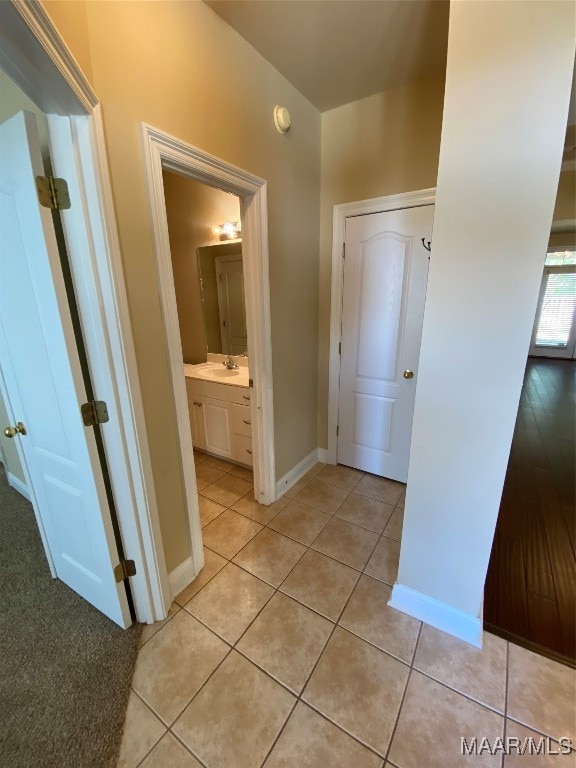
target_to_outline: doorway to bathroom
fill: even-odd
[[[202,465],[196,452],[201,451],[216,459],[216,467],[237,464],[244,470],[239,475],[252,481],[253,452],[251,422],[251,377],[248,344],[239,197],[165,170],[163,180],[175,292],[182,350],[182,374],[185,379],[192,442],[195,450],[197,487],[200,492],[209,480],[217,484],[207,492],[218,497],[224,492],[238,496],[253,489],[229,478],[202,477]]]
[[[175,573],[170,575],[171,591],[175,595],[195,577],[203,564],[203,554],[188,392],[182,371],[183,351],[168,222],[165,180],[167,173],[198,183],[212,192],[225,193],[229,203],[235,197],[240,209],[243,290],[245,295],[245,316],[249,374],[247,381],[250,391],[245,400],[230,405],[249,407],[249,417],[231,412],[230,418],[250,421],[254,495],[256,501],[266,505],[275,501],[275,472],[270,311],[267,222],[267,186],[265,181],[143,123],[144,154],[159,287],[182,460],[181,469],[188,513],[191,548],[191,558]],[[225,419],[221,411],[212,410],[211,414],[222,429]],[[210,222],[210,228],[228,223],[223,211],[221,220]],[[236,355],[233,363],[241,369],[246,360]],[[211,245],[219,243],[211,232]],[[232,368],[227,369],[231,377],[237,372]],[[194,397],[192,402],[202,402],[201,397]],[[222,387],[229,386],[219,381],[215,382]],[[217,370],[224,370],[218,360]],[[212,378],[207,369],[204,377]]]

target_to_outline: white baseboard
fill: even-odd
[[[29,501],[31,501],[31,497],[28,489],[25,483],[12,473],[8,471],[6,473],[8,482],[11,487],[18,492],[25,498]]]
[[[331,459],[329,452],[327,449],[318,448],[318,461],[319,461],[323,463],[330,464],[334,463]]]
[[[276,499],[280,498],[304,476],[318,461],[318,449],[315,449],[307,456],[296,465],[276,483]]]
[[[168,575],[169,582],[173,598],[177,595],[196,578],[197,574],[194,568],[193,562],[191,557],[189,557],[185,560],[174,569]]]
[[[388,605],[406,614],[477,647],[482,649],[482,624],[479,618],[462,612],[438,600],[396,582],[393,590]]]

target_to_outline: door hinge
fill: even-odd
[[[339,342],[339,355],[341,355],[341,346],[342,346],[341,342]]]
[[[67,183],[65,179],[48,176],[36,176],[36,183],[39,201],[42,206],[50,209],[57,210],[69,209],[71,205]]]
[[[336,435],[339,436],[339,426],[338,424],[336,431]]]
[[[114,569],[114,574],[116,583],[119,583],[124,580],[132,576],[136,575],[136,568],[134,560],[122,560]]]
[[[345,242],[343,243],[342,254],[342,258],[345,259]]]
[[[105,423],[109,421],[109,416],[106,401],[88,401],[81,406],[81,413],[84,426],[96,426],[94,425]]]

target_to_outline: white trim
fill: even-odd
[[[80,203],[61,213],[76,296],[81,312],[83,335],[89,354],[91,380],[98,398],[107,402],[111,425],[121,425],[121,432],[104,427],[102,433],[126,557],[135,561],[137,576],[131,583],[139,620],[148,622],[165,616],[171,604],[170,594],[155,496],[129,320],[123,274],[119,268],[121,256],[115,232],[106,231],[101,222],[113,213],[111,190],[107,172],[101,113],[98,105],[91,116],[48,117],[52,159],[55,175],[66,178],[71,196]]]
[[[25,483],[12,473],[8,471],[6,473],[7,480],[10,486],[19,493],[27,500],[30,502],[32,501],[29,490]]]
[[[195,579],[198,574],[197,570],[195,568],[193,559],[190,556],[169,573],[168,577],[172,596],[172,600],[186,587]]]
[[[396,582],[393,588],[388,605],[433,627],[462,640],[476,647],[481,648],[483,639],[481,619],[462,612],[445,603]]]
[[[251,402],[254,455],[254,484],[256,497],[263,505],[275,501],[275,481],[272,381],[271,329],[268,269],[267,194],[266,182],[161,131],[143,123],[142,130],[146,181],[156,257],[157,273],[170,368],[171,381],[182,457],[181,474],[188,512],[191,555],[197,574],[203,563],[203,551],[194,468],[194,462],[172,266],[162,173],[164,168],[191,177],[203,183],[238,195],[241,200],[243,253],[250,374],[254,382]]]
[[[333,222],[330,333],[329,374],[328,417],[328,443],[326,463],[336,464],[337,460],[337,436],[340,365],[339,344],[341,336],[342,299],[343,285],[343,261],[342,256],[345,239],[345,231],[346,219],[350,217],[420,206],[433,205],[435,201],[435,189],[431,188],[418,191],[348,203],[334,206]]]
[[[0,64],[5,71],[43,111],[55,114],[89,114],[99,101],[77,62],[63,41],[42,4],[33,0],[12,0],[1,3],[0,24],[3,28],[0,50]],[[42,49],[31,51],[30,32],[35,42]]]
[[[64,128],[53,116],[50,120],[50,137],[59,167],[65,162],[65,146],[77,156],[71,166],[82,202],[63,222],[67,242],[74,244],[71,265],[75,285],[84,288],[78,304],[84,331],[90,367],[98,393],[102,392],[118,419],[114,427],[103,429],[103,433],[125,551],[140,567],[131,582],[138,621],[148,622],[165,618],[171,602],[168,578],[164,561],[139,383],[131,330],[121,256],[109,179],[102,121],[96,95],[64,43],[43,6],[34,0],[13,0],[0,3],[0,65],[19,87],[46,113],[71,117]]]
[[[334,464],[335,462],[331,460],[331,458],[327,449],[318,448],[317,457],[318,455],[318,461],[327,464]]]
[[[302,478],[318,461],[318,449],[315,449],[303,459],[284,475],[276,484],[276,499],[280,498]]]

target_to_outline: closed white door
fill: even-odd
[[[216,257],[215,261],[218,287],[218,296],[221,328],[222,350],[224,354],[238,355],[247,352],[247,338],[244,287],[242,255]]]
[[[337,458],[339,463],[403,482],[407,479],[410,442],[429,259],[429,254],[421,240],[431,241],[434,206],[424,206],[347,218],[346,222],[342,320],[338,439]]]
[[[34,114],[20,112],[0,126],[0,345],[0,363],[7,392],[7,406],[14,425],[18,422],[24,423],[26,434],[16,434],[37,516],[41,522],[49,552],[57,577],[118,624],[126,628],[131,622],[124,584],[116,584],[113,570],[119,559],[93,430],[83,424],[79,410],[86,397],[61,269],[59,255],[50,211],[39,206],[35,178],[44,174]]]

